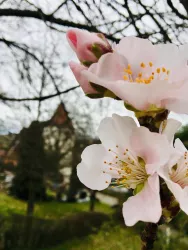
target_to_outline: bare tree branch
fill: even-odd
[[[182,15],[174,6],[171,0],[167,0],[167,2],[172,10],[176,13],[176,15],[182,19],[184,19],[188,20],[188,16]],[[187,3],[187,10],[188,12],[188,1],[186,1]],[[185,9],[186,7],[185,8],[186,4],[185,3],[185,7],[184,5]]]
[[[31,10],[27,10],[15,9],[8,8],[10,9],[0,9],[0,16],[11,16],[22,17],[33,18],[41,20],[44,20],[45,22],[49,22],[64,26],[78,28],[85,29],[91,32],[101,33],[100,32],[95,26],[91,25],[91,26],[79,23],[72,22],[67,20],[59,19],[61,18],[56,18],[52,15],[51,14],[49,15],[42,12],[42,10],[35,11]],[[112,36],[103,32],[104,35],[109,39],[113,41],[117,41],[120,40]]]
[[[42,61],[35,55],[28,50],[27,46],[18,44],[16,42],[4,39],[5,38],[0,38],[0,42],[1,42],[5,43],[8,47],[12,46],[23,51],[30,56],[40,64],[44,69],[50,77],[53,83],[56,90],[59,94],[60,97],[60,92],[58,87],[55,81],[53,76],[49,70],[45,65],[43,61]]]
[[[183,5],[187,12],[188,14],[188,1],[186,0],[180,0],[180,3]]]
[[[30,97],[26,98],[17,98],[7,97],[1,94],[0,95],[0,100],[5,101],[12,101],[16,102],[29,101],[42,101],[58,96],[69,92],[76,89],[77,88],[81,86],[75,86],[73,87],[72,87],[66,90],[62,91],[59,92],[54,94],[43,96],[28,98]]]

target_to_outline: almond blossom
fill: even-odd
[[[93,62],[97,62],[101,55],[111,51],[112,50],[110,45],[104,35],[100,33],[91,33],[85,30],[77,29],[70,29],[67,33],[67,39],[71,47],[76,53],[78,58],[83,64],[87,66],[93,63]]]
[[[175,161],[175,160],[171,161],[163,167],[159,169],[158,173],[165,181],[168,187],[173,194],[176,199],[179,203],[181,209],[187,214],[188,214],[188,152],[181,141],[178,139],[176,139],[175,144],[175,148],[177,152],[178,154],[179,152],[179,159]]]
[[[153,45],[149,40],[132,37],[125,37],[118,44],[114,46],[112,53],[108,53],[100,57],[99,61],[91,65],[89,68],[82,72],[88,81],[102,86],[110,90],[127,104],[141,111],[160,111],[164,109],[180,113],[188,113],[188,67],[187,63],[188,57],[187,51],[188,45],[178,46],[171,44],[165,44]]]
[[[97,90],[94,89],[89,82],[84,76],[82,73],[83,71],[87,69],[85,66],[75,62],[71,61],[69,64],[70,67],[76,79],[79,83],[84,92],[88,95],[92,94],[96,94],[98,93]]]
[[[171,148],[166,135],[150,132],[146,127],[138,127],[134,120],[129,117],[125,117],[113,114],[113,116],[103,119],[98,130],[98,134],[102,144],[96,144],[86,147],[81,156],[82,160],[77,169],[78,178],[86,186],[94,190],[102,190],[110,186],[124,187],[134,190],[134,195],[129,198],[123,205],[123,214],[126,226],[131,226],[140,221],[157,223],[159,221],[162,211],[159,190],[159,178],[156,172],[157,172],[159,168],[167,163],[171,154]]]

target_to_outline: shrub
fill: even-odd
[[[70,216],[60,220],[49,220],[39,219],[31,217],[27,217],[20,215],[12,215],[12,225],[6,233],[5,241],[6,249],[8,250],[10,249],[15,250],[37,248],[54,246],[70,239],[77,237],[82,237],[94,232],[99,228],[104,222],[109,220],[109,216],[102,213],[96,212],[82,212],[72,216]]]

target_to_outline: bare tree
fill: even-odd
[[[7,105],[16,112],[16,116],[22,112],[31,116],[30,120],[35,119],[44,119],[48,113],[54,109],[58,102],[65,99],[65,94],[74,91],[78,96],[81,92],[76,90],[78,86],[70,79],[67,64],[72,55],[66,43],[65,33],[69,27],[85,29],[92,32],[102,32],[112,42],[116,42],[124,36],[133,35],[144,38],[148,38],[155,43],[167,43],[172,42],[177,44],[181,44],[187,41],[186,31],[188,26],[187,5],[187,1],[183,0],[153,0],[149,1],[145,0],[83,0],[54,0],[53,2],[49,0],[34,1],[26,0],[0,0],[0,19],[1,23],[0,34],[0,68],[1,82],[0,99],[3,105]]]

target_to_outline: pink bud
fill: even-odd
[[[72,49],[76,52],[77,56],[82,63],[87,66],[89,66],[93,63],[98,61],[98,60],[102,55],[112,51],[112,49],[106,38],[105,38],[103,34],[97,33],[91,33],[85,30],[77,29],[70,29],[67,33],[67,39]]]
[[[87,94],[97,94],[98,92],[93,88],[92,87],[88,81],[82,73],[82,71],[87,70],[87,66],[86,68],[85,66],[71,61],[69,64],[70,67],[76,79],[82,88],[86,95]]]

